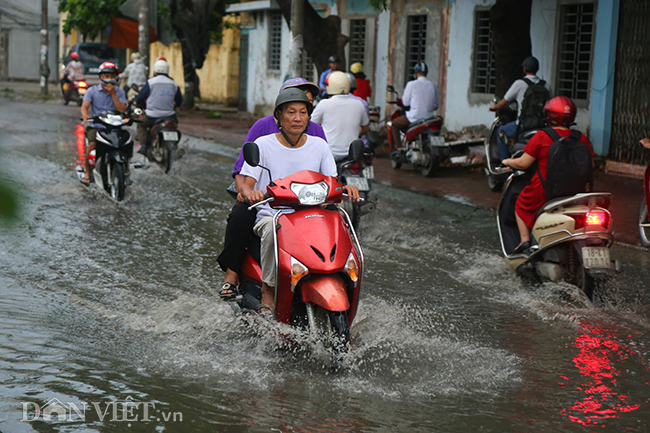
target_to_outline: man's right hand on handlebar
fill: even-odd
[[[244,197],[247,199],[250,204],[254,204],[266,199],[265,198],[264,195],[265,195],[263,191],[259,190],[252,190],[247,193],[243,192]]]

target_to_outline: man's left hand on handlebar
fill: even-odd
[[[343,191],[347,193],[348,196],[348,200],[351,200],[356,202],[360,200],[360,197],[358,189],[356,186],[348,185],[347,185],[343,187]]]

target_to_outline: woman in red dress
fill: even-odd
[[[550,146],[555,141],[545,132],[541,130],[530,139],[524,149],[524,154],[518,158],[509,158],[502,161],[503,164],[517,170],[526,170],[537,160],[539,170],[533,176],[530,182],[522,191],[517,199],[515,207],[515,215],[521,239],[520,243],[515,250],[515,253],[521,253],[530,248],[530,230],[534,223],[535,217],[540,208],[547,202],[544,189],[539,177],[539,171],[546,178]],[[575,105],[568,97],[561,96],[550,99],[544,108],[547,118],[547,124],[552,127],[562,137],[570,135],[572,131],[570,127],[574,122],[577,111]],[[590,142],[585,135],[581,134],[580,141],[588,147],[594,157]]]

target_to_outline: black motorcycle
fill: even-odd
[[[103,125],[105,128],[98,130],[96,137],[96,146],[105,150],[104,154],[100,157],[96,157],[96,149],[90,152],[89,160],[92,171],[91,178],[100,188],[108,193],[113,198],[118,201],[122,201],[125,196],[126,187],[129,183],[130,171],[130,160],[133,153],[133,137],[124,127],[132,124],[133,120],[124,114],[116,111],[109,111],[91,116],[90,122]],[[77,166],[77,174],[80,180],[84,177],[83,167]],[[86,138],[86,146],[89,144]]]
[[[337,162],[337,170],[339,181],[344,185],[352,185],[358,188],[361,199],[359,202],[353,202],[345,199],[340,205],[346,212],[350,216],[354,229],[358,230],[361,216],[369,213],[375,210],[378,200],[377,194],[372,191],[372,181],[374,178],[374,168],[372,164],[374,159],[374,151],[372,146],[376,146],[379,142],[378,137],[369,133],[367,139],[369,145],[364,147],[363,159],[356,161],[352,158],[352,148],[357,142],[356,146],[363,146],[362,140],[354,140],[350,146],[350,155],[344,159]]]

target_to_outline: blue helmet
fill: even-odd
[[[414,74],[417,73],[421,73],[425,75],[425,77],[428,73],[428,69],[427,65],[423,62],[419,62],[415,64],[413,70]]]

